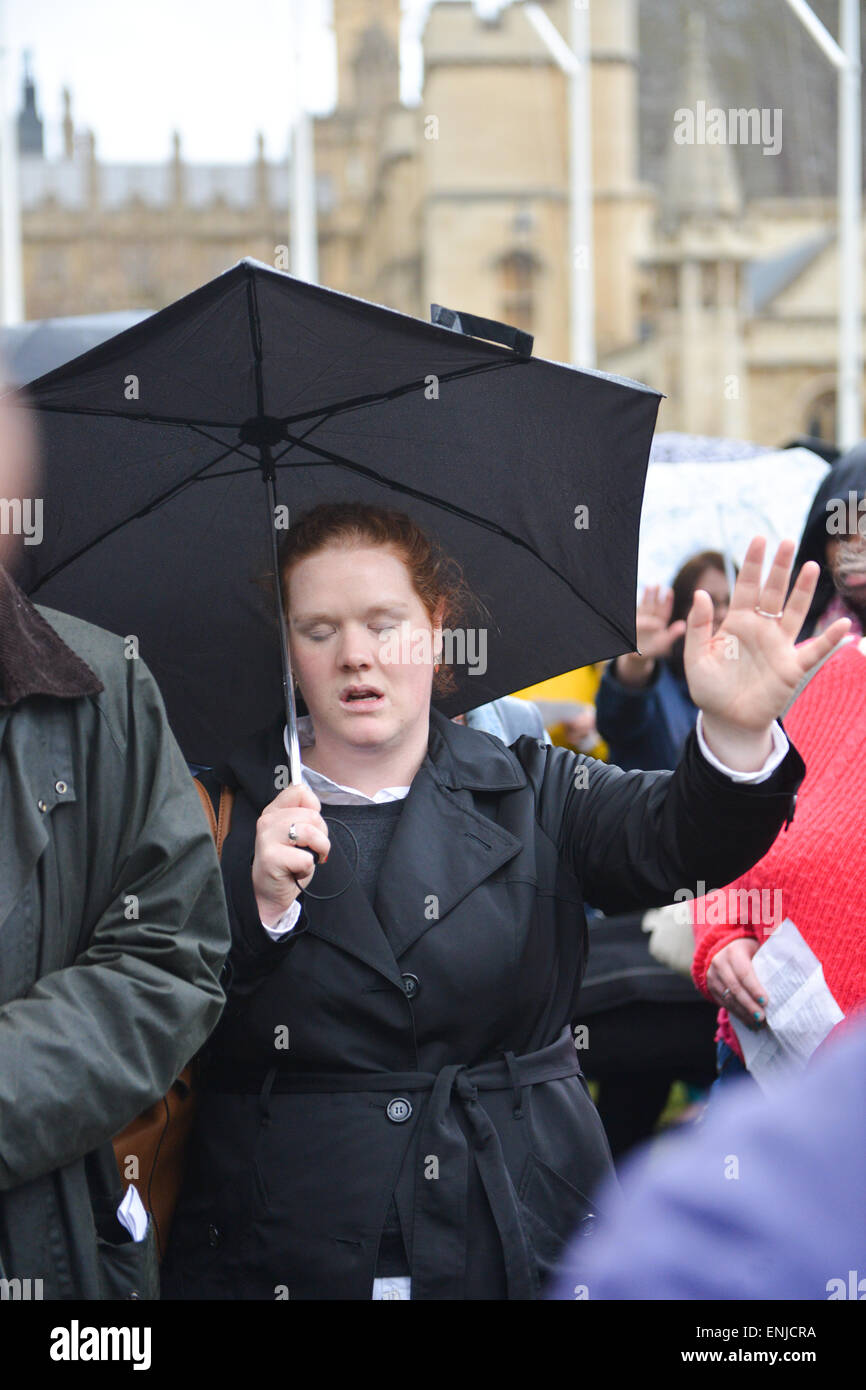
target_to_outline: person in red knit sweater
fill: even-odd
[[[769,932],[786,917],[791,919],[822,964],[827,985],[846,1016],[866,1005],[866,787],[859,773],[866,762],[866,638],[848,641],[829,657],[793,704],[784,723],[806,762],[807,774],[798,792],[796,816],[761,861],[735,882],[691,903],[696,946],[691,973],[699,989],[721,1006],[718,1014],[719,1075],[743,1073],[742,1052],[730,1020],[731,1012],[755,1029],[763,1026],[767,999],[750,962]]]

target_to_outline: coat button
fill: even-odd
[[[219,1246],[221,1239],[221,1235],[219,1229],[213,1224],[208,1225],[208,1242],[211,1247],[215,1248]]]
[[[66,793],[68,789],[66,782],[62,780],[58,780],[55,784],[55,789],[58,794],[62,795]]]
[[[47,812],[48,807],[44,799],[40,798],[37,803],[39,811],[43,813]]]
[[[411,973],[406,973],[402,975],[406,997],[412,999],[416,997],[420,991],[420,982],[417,976]]]
[[[404,1098],[394,1098],[387,1104],[386,1113],[389,1119],[395,1123],[402,1123],[409,1119],[412,1113],[413,1108],[410,1102]]]

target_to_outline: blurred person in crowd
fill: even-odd
[[[845,1014],[863,1007],[866,996],[866,786],[859,772],[866,764],[866,638],[851,638],[827,659],[791,706],[784,725],[806,760],[807,774],[798,794],[796,818],[759,862],[729,886],[690,903],[696,947],[692,965],[694,981],[718,1005],[717,1064],[720,1080],[744,1076],[742,1049],[730,1021],[731,1013],[752,1028],[764,1026],[768,1001],[751,959],[775,927],[789,917],[821,962],[828,987]]]
[[[717,630],[727,614],[730,596],[723,555],[715,551],[704,551],[689,558],[678,572],[669,591],[657,586],[646,587],[637,610],[637,651],[614,659],[604,671],[597,698],[597,726],[608,745],[611,762],[626,769],[670,769],[677,763],[686,737],[696,721],[697,709],[691,697],[684,672],[683,649],[686,620],[696,589],[708,592],[713,603],[713,631]]]
[[[558,745],[607,761],[608,750],[597,729],[595,703],[605,663],[599,662],[556,676],[514,693],[521,699],[534,702],[541,713],[552,743]]]
[[[492,734],[508,746],[523,734],[551,744],[552,740],[546,730],[539,710],[533,702],[510,695],[484,705],[477,707],[465,714],[454,716],[454,721]]]
[[[823,631],[840,616],[851,619],[851,635],[861,637],[866,631],[866,441],[855,447],[828,471],[818,488],[805,524],[795,561],[794,574],[804,562],[815,561],[822,566],[812,603],[800,634],[801,641]]]
[[[866,1294],[866,1185],[863,1181],[863,1155],[866,1148],[866,1022],[834,1028],[804,1073],[786,1078],[776,1093],[767,1097],[756,1088],[733,1087],[709,1111],[702,1125],[643,1147],[621,1172],[621,1194],[611,1187],[598,1197],[613,1214],[603,1227],[599,1221],[592,1241],[574,1240],[549,1296],[561,1300],[862,1300]],[[796,1350],[815,1345],[805,1340]]]
[[[866,627],[866,446],[860,444],[828,472],[817,491],[798,547],[797,562],[815,561],[823,566],[800,637],[801,642],[845,616],[851,623],[847,641],[824,664],[794,702],[785,722],[803,752],[808,770],[798,801],[797,821],[776,842],[766,857],[736,883],[690,905],[696,942],[693,973],[697,986],[720,1006],[716,1039],[719,1083],[746,1075],[741,1048],[728,1015],[731,1011],[752,1028],[764,1026],[766,1001],[751,962],[770,929],[789,916],[823,964],[828,985],[844,1012],[860,1005],[866,993],[866,955],[863,951],[862,923],[866,920],[866,873],[860,874],[866,833],[866,808],[853,769],[863,766],[866,738],[866,643],[856,641]],[[756,911],[763,918],[765,902],[774,908],[769,921],[753,920]],[[844,891],[839,883],[844,865]]]
[[[7,1298],[88,1299],[158,1297],[155,1231],[137,1194],[125,1193],[145,1232],[136,1240],[115,1214],[125,1192],[110,1139],[165,1093],[214,1027],[225,999],[219,980],[230,937],[218,861],[198,797],[165,718],[161,697],[144,661],[125,659],[123,639],[70,616],[30,602],[4,566],[13,564],[18,538],[5,523],[33,500],[25,416],[11,395],[0,396],[0,950],[0,1275]]]

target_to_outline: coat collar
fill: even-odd
[[[428,757],[438,772],[442,785],[451,790],[506,791],[518,789],[526,784],[526,776],[517,757],[497,737],[454,722],[431,707]]]
[[[526,776],[517,757],[496,738],[479,730],[456,724],[431,706],[427,755],[417,775],[426,768],[439,786],[447,791],[472,790],[494,792],[516,790],[526,784]],[[286,754],[283,740],[284,718],[281,712],[277,721],[252,735],[237,747],[227,761],[213,770],[220,780],[244,791],[257,807],[262,808],[277,795],[276,769],[286,765]]]
[[[321,898],[304,898],[310,931],[362,960],[402,988],[398,958],[480,884],[521,851],[524,843],[476,807],[472,792],[510,792],[526,786],[527,776],[515,755],[490,734],[456,724],[432,708],[427,754],[412,783],[380,871],[374,905],[352,875],[351,863],[334,836],[328,862],[318,868],[311,886]],[[285,766],[286,756],[282,740],[283,718],[252,738],[216,774],[222,780],[241,788],[259,811],[276,796],[275,768]]]
[[[0,564],[0,707],[9,708],[32,695],[47,695],[62,698],[76,698],[101,692],[105,688],[94,672],[62,639],[18,586],[5,568]]]

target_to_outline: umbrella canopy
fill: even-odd
[[[268,599],[253,579],[272,568],[274,520],[263,476],[272,469],[279,526],[318,502],[348,500],[404,509],[462,565],[467,580],[493,616],[455,671],[458,689],[436,703],[446,715],[464,711],[559,672],[634,649],[639,514],[659,394],[636,383],[527,356],[298,279],[247,259],[203,287],[31,385],[27,393],[38,415],[43,468],[44,540],[20,551],[19,581],[32,598],[134,639],[163,691],[172,727],[188,760],[212,765],[247,733],[277,716],[282,681],[278,634]]]

